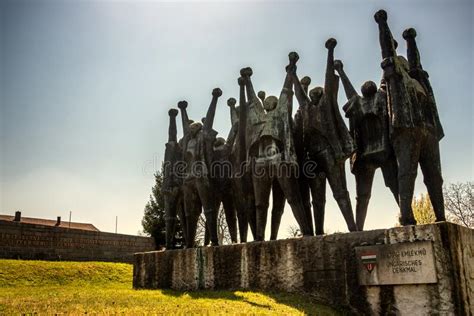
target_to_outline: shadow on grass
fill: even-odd
[[[180,297],[184,295],[187,295],[194,299],[224,299],[242,302],[258,308],[271,309],[271,305],[254,302],[245,297],[245,293],[249,293],[253,294],[262,295],[276,302],[276,303],[285,305],[295,309],[307,315],[344,315],[345,313],[336,310],[330,307],[315,302],[309,295],[300,294],[252,291],[241,290],[229,291],[215,291],[207,290],[184,292],[166,289],[161,292],[168,296]]]
[[[240,291],[199,291],[183,292],[172,290],[162,290],[162,294],[171,296],[178,297],[185,295],[189,295],[192,299],[224,299],[229,300],[240,301],[259,308],[271,308],[271,305],[265,304],[261,304],[254,302],[250,301],[241,295],[238,295],[235,293]],[[266,293],[258,293],[262,294],[266,295]]]

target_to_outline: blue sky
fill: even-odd
[[[446,183],[473,180],[473,4],[469,1],[260,1],[216,2],[2,1],[0,9],[1,18],[0,193],[0,214],[10,214],[19,209],[26,216],[53,218],[73,214],[73,220],[93,223],[103,231],[113,231],[117,215],[119,232],[134,234],[141,229],[140,220],[152,186],[154,169],[160,166],[167,138],[168,110],[180,100],[188,100],[190,118],[199,119],[205,115],[214,86],[223,89],[216,116],[215,129],[226,136],[231,123],[225,99],[238,96],[237,78],[241,67],[253,67],[255,88],[277,96],[283,83],[288,51],[297,51],[300,56],[298,71],[300,76],[310,75],[313,86],[323,84],[326,54],[324,43],[329,36],[337,38],[336,57],[343,60],[346,72],[357,89],[366,79],[379,82],[381,74],[377,26],[372,16],[380,7],[387,10],[392,31],[399,43],[399,54],[405,54],[406,47],[400,33],[407,27],[416,27],[423,67],[429,72],[446,136],[441,143],[442,166]],[[391,227],[396,223],[397,207],[378,170],[365,229]],[[326,229],[330,232],[347,230],[329,189],[327,199]],[[286,237],[287,226],[296,223],[288,208],[284,215],[280,237]],[[355,180],[348,171],[348,183],[352,201],[355,206]],[[426,191],[419,171],[415,193]],[[340,106],[346,102],[342,89],[339,95]]]

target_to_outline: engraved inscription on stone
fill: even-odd
[[[421,242],[410,242],[386,245],[381,245],[357,247],[355,248],[358,266],[359,285],[378,285],[401,284],[414,284],[437,283],[436,271],[434,261],[432,241],[423,241]]]

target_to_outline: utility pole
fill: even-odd
[[[117,235],[117,230],[118,220],[118,216],[116,216],[115,227],[115,232]]]
[[[71,227],[71,223],[72,211],[70,211],[69,214],[69,229]]]

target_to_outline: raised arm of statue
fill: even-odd
[[[252,74],[253,76],[253,71],[250,67],[246,67],[246,68],[241,69],[240,73],[242,78],[244,79],[244,81],[246,89],[247,94],[248,102],[255,105],[255,109],[256,111],[264,114],[265,112],[263,106],[254,90],[253,85],[251,79]]]
[[[416,80],[421,84],[428,95],[430,102],[431,109],[438,136],[438,140],[444,137],[444,132],[440,121],[433,90],[431,86],[428,73],[424,71],[421,63],[420,56],[416,41],[415,39],[417,35],[416,30],[412,28],[408,28],[403,33],[403,37],[407,43],[407,54],[410,71],[409,72],[410,76]]]
[[[169,125],[168,138],[168,142],[177,142],[177,134],[176,117],[178,114],[178,110],[177,110],[173,108],[168,111],[169,117]]]
[[[343,64],[341,60],[336,60],[335,59],[334,64],[335,69],[339,75],[343,84],[347,99],[349,100],[354,96],[358,95],[352,84],[346,74],[343,68]]]
[[[234,125],[239,119],[236,107],[236,99],[232,97],[227,100],[227,105],[228,105],[230,110],[231,124]]]
[[[166,146],[164,158],[163,173],[164,171],[163,178],[162,192],[169,192],[173,187],[173,174],[172,170],[173,168],[173,164],[179,159],[178,156],[177,130],[176,125],[176,117],[179,111],[173,108],[168,111],[169,119],[168,141],[166,144]]]
[[[292,88],[293,83],[292,74],[295,74],[297,68],[296,64],[299,59],[299,55],[295,52],[290,52],[288,56],[289,60],[289,64],[286,68],[286,72],[287,72],[284,83],[283,88],[291,90]]]
[[[293,87],[293,75],[296,71],[296,63],[299,58],[298,54],[295,52],[291,52],[289,55],[289,64],[286,68],[286,75],[282,90],[280,96],[278,104],[277,102],[280,111],[287,111],[291,118],[292,109]],[[284,105],[286,105],[285,109],[281,108]]]
[[[407,29],[403,32],[403,38],[406,40],[407,44],[407,57],[409,64],[410,71],[415,70],[419,70],[423,69],[422,65],[421,64],[420,57],[416,41],[415,39],[417,35],[415,29],[411,28]]]
[[[207,131],[212,129],[214,120],[217,103],[218,99],[222,94],[222,90],[218,88],[214,88],[212,92],[212,99],[209,107],[207,112],[203,127],[203,129]]]
[[[378,25],[379,29],[379,40],[382,52],[382,58],[395,57],[396,53],[394,41],[391,32],[387,23],[387,14],[385,10],[380,10],[375,13],[374,18]]]
[[[403,31],[403,37],[407,43],[407,54],[410,71],[409,72],[411,77],[417,80],[422,84],[426,91],[434,101],[434,94],[429,80],[428,72],[424,71],[422,66],[419,52],[415,38],[416,38],[417,34],[415,29],[410,28]]]
[[[245,79],[245,84],[248,100],[249,102],[253,102],[254,100],[258,100],[258,97],[253,87],[253,85],[251,79],[252,74],[253,76],[253,71],[251,67],[241,68],[240,74],[243,79]]]
[[[337,41],[333,38],[331,38],[326,41],[325,45],[328,50],[327,59],[326,72],[325,76],[324,93],[329,97],[334,97],[334,95],[337,91],[336,86],[338,78],[335,74],[334,59],[334,49],[337,45]],[[336,100],[338,95],[335,95]]]
[[[233,146],[239,130],[239,123],[238,121],[234,123],[233,124],[231,130],[230,130],[226,141],[226,145],[230,148],[234,147]]]
[[[239,127],[238,131],[239,143],[239,162],[241,163],[246,160],[246,137],[247,115],[248,107],[245,92],[245,79],[242,77],[238,77],[238,83],[240,88],[239,101]]]
[[[305,94],[308,95],[309,87],[309,86],[311,83],[311,78],[307,76],[304,76],[300,81],[300,82]]]
[[[189,120],[186,108],[187,108],[188,104],[187,101],[179,101],[178,104],[178,108],[180,109],[181,113],[182,122],[183,132],[183,136],[187,135],[189,131]]]
[[[309,85],[310,84],[306,85],[303,84],[307,82],[307,80],[304,81],[303,79],[308,78],[310,77],[304,77],[301,81],[299,80],[295,68],[295,71],[291,73],[291,76],[293,80],[294,86],[294,90],[296,98],[298,101],[300,107],[307,105],[305,104],[309,104],[310,100],[307,94],[307,90]]]
[[[417,35],[416,30],[412,28],[408,28],[403,33],[403,37],[407,43],[407,54],[409,66],[410,70],[409,71],[410,76],[418,81],[433,100],[434,103],[434,96],[433,91],[428,78],[428,74],[423,70],[421,63],[420,56],[416,41],[415,39]]]

